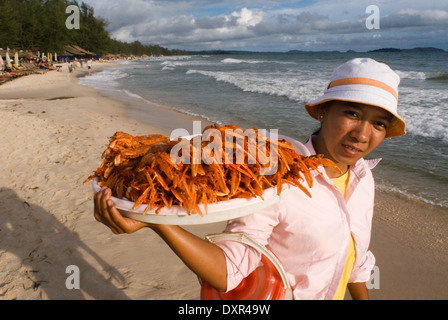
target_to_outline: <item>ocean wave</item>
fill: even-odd
[[[441,139],[444,143],[448,143],[448,129],[445,123],[435,123],[438,119],[434,117],[428,117],[423,119],[417,120],[407,120],[407,131],[412,134],[424,137],[430,138]]]
[[[423,80],[424,80],[428,77],[427,76],[425,72],[417,71],[405,71],[395,70],[395,72],[399,75],[401,79]]]
[[[215,62],[209,61],[200,61],[187,59],[183,60],[181,59],[179,60],[168,60],[161,62],[162,70],[163,71],[172,71],[176,69],[177,68],[185,68],[193,66],[215,66],[216,64]]]
[[[446,105],[448,104],[448,91],[445,91],[433,89],[421,89],[410,87],[402,87],[400,90],[400,100],[399,111],[405,120],[407,125],[407,131],[412,134],[432,138],[441,139],[443,142],[448,143],[448,114]]]
[[[198,74],[213,78],[217,81],[231,84],[246,92],[258,93],[286,97],[293,101],[310,101],[317,97],[327,82],[318,80],[311,82],[306,80],[305,78],[301,79],[297,77],[285,76],[260,73],[231,72],[209,71],[189,69],[186,73],[189,74]]]
[[[213,123],[215,123],[219,125],[224,125],[224,123],[219,119],[215,117],[205,114],[197,113],[187,109],[178,107],[179,108],[169,107],[165,107],[175,111],[180,112],[189,116],[201,118],[208,122]]]
[[[268,60],[254,60],[244,59],[230,58],[226,58],[222,60],[221,59],[221,63],[228,64],[239,64],[243,63],[252,64],[261,64],[266,63],[270,64],[274,63],[281,64],[296,64],[293,62],[284,61]]]
[[[92,73],[92,76],[87,76],[80,78],[79,83],[83,85],[97,89],[102,89],[106,90],[111,89],[115,89],[119,87],[118,80],[125,78],[129,76],[129,74],[116,69],[112,70],[104,70],[100,72]]]
[[[162,69],[162,71],[173,71],[175,68],[175,66],[171,65],[165,65]]]
[[[396,72],[400,77],[401,79],[422,80],[448,80],[448,72],[433,72],[429,71],[425,72],[419,71],[404,71],[396,70]]]
[[[251,64],[264,63],[268,61],[250,60],[240,59],[230,58],[226,58],[221,61],[223,63],[227,63],[232,64],[232,63],[236,64],[243,63],[249,63]]]
[[[189,60],[193,57],[191,56],[167,56],[163,57],[157,58],[157,60],[168,61],[180,61]]]
[[[402,187],[396,187],[391,185],[387,182],[383,182],[379,179],[376,179],[376,186],[378,190],[390,193],[394,193],[402,196],[406,198],[416,200],[434,206],[438,206],[448,208],[448,200],[444,199],[436,199],[430,195],[418,194],[413,193],[406,190]]]
[[[429,72],[426,79],[429,80],[448,80],[448,72]]]
[[[123,92],[127,95],[135,99],[137,99],[147,101],[146,99],[145,99],[141,96],[126,89],[122,89]]]

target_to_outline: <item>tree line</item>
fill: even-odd
[[[112,38],[106,29],[108,24],[106,20],[95,16],[94,8],[83,2],[64,0],[0,0],[0,47],[23,50],[64,53],[64,46],[72,43],[98,55],[112,54],[131,55],[175,55],[187,53],[179,50],[170,50],[157,45],[144,45],[138,41],[130,43],[122,42]],[[65,25],[69,15],[65,12],[69,5],[76,5],[79,9],[80,29],[70,29]]]

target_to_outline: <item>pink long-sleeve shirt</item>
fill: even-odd
[[[371,171],[380,160],[367,160],[361,159],[352,168],[345,198],[326,174],[324,168],[320,166],[321,177],[317,172],[313,172],[314,184],[309,190],[313,198],[309,198],[300,188],[294,188],[283,200],[268,208],[251,215],[229,221],[225,232],[245,232],[276,254],[285,269],[293,291],[294,299],[333,299],[344,270],[351,234],[355,240],[356,254],[355,265],[348,282],[367,282],[375,263],[374,255],[368,250],[370,240],[374,201],[374,181]],[[225,253],[227,264],[227,291],[232,290],[260,264],[260,255],[256,250],[238,242],[224,241],[217,244]],[[316,154],[310,138],[306,146],[311,154]]]

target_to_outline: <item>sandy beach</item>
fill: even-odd
[[[170,134],[163,130],[163,124],[152,126],[128,117],[120,102],[106,98],[96,90],[79,85],[78,78],[86,73],[86,69],[79,69],[70,75],[65,65],[62,72],[53,71],[43,75],[31,75],[0,85],[0,120],[3,146],[0,158],[0,299],[7,300],[103,299],[198,300],[200,286],[197,278],[151,230],[145,230],[133,235],[114,236],[106,227],[95,221],[93,214],[93,196],[91,186],[81,184],[101,163],[101,156],[109,137],[119,130],[138,135],[159,133]],[[370,292],[371,299],[448,299],[448,210],[403,198],[397,195],[378,192],[377,197],[371,248],[376,257],[380,280]],[[201,237],[223,230],[225,223],[217,223],[186,228]],[[68,266],[77,266],[80,271],[80,290],[69,290],[65,284],[69,275],[66,271]],[[114,64],[94,64],[94,73]],[[170,114],[166,113],[165,123],[170,121]]]

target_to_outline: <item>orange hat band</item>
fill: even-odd
[[[328,89],[338,86],[351,85],[357,84],[360,85],[368,85],[377,87],[386,91],[392,94],[396,99],[398,102],[398,94],[393,88],[386,84],[380,81],[372,79],[366,78],[361,78],[357,77],[355,78],[348,78],[336,80],[330,83],[328,87]]]

